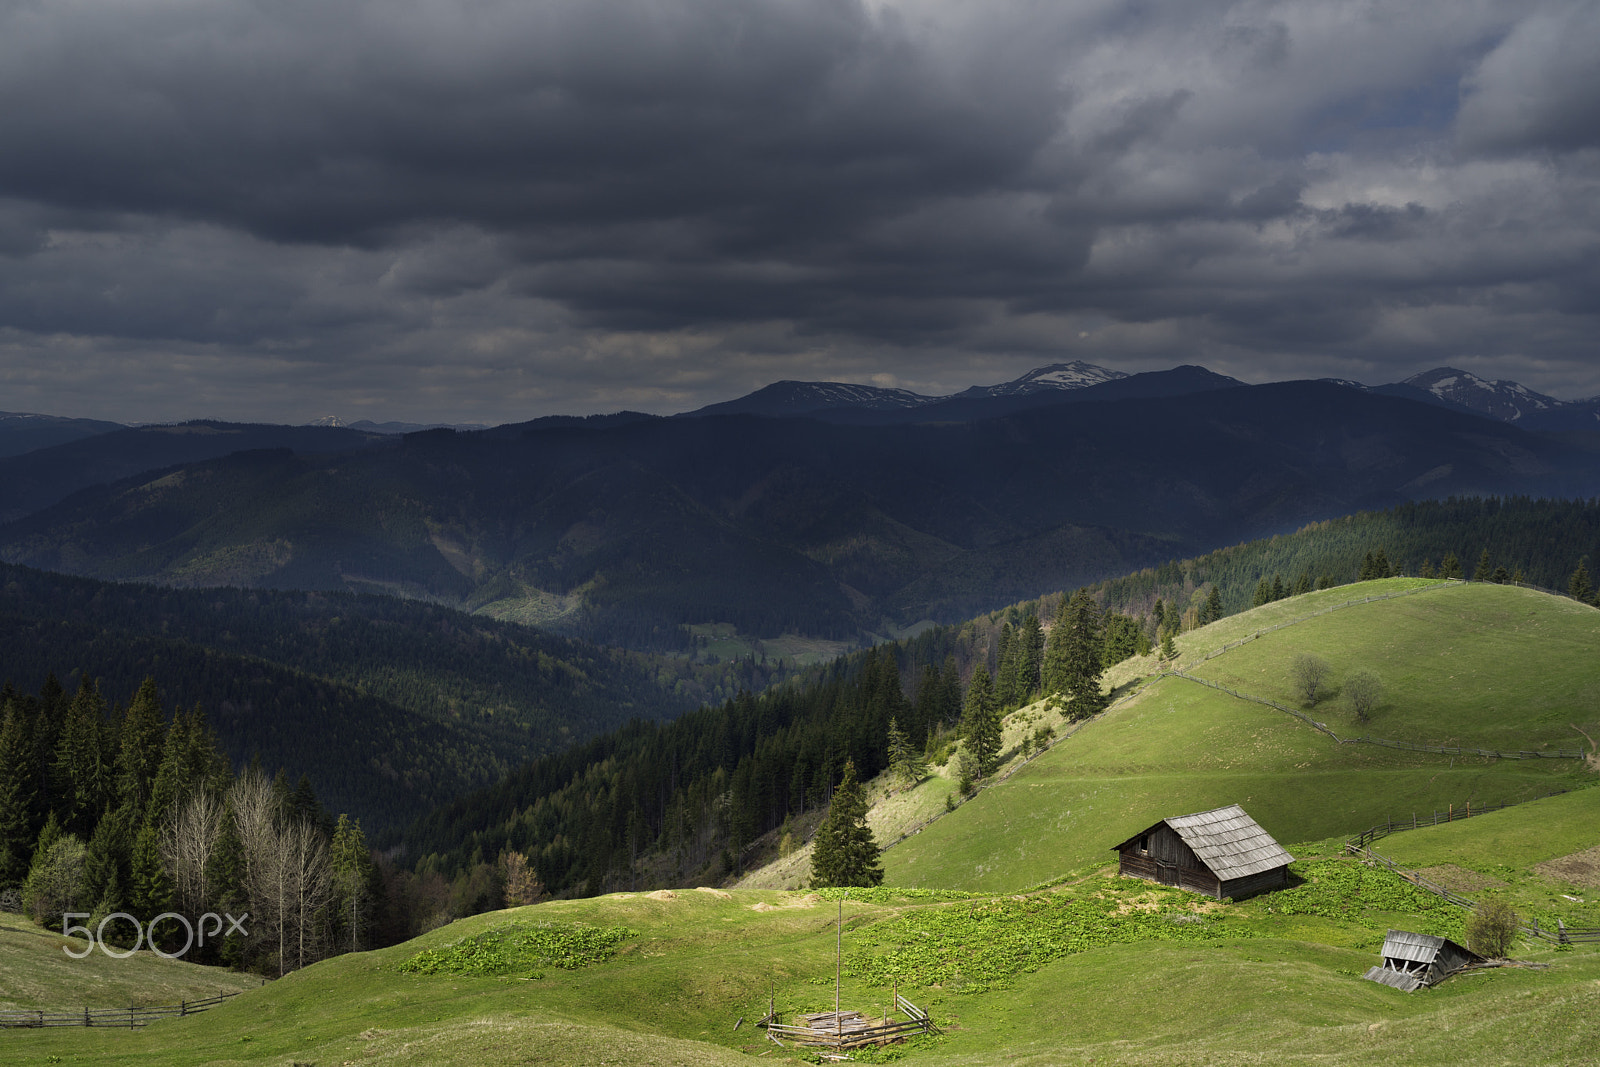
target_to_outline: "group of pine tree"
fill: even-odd
[[[88,915],[87,929],[110,944],[132,948],[148,935],[153,946],[201,962],[222,962],[274,974],[300,967],[328,954],[371,944],[377,873],[359,824],[342,815],[331,823],[304,777],[291,789],[285,774],[269,779],[256,767],[234,775],[200,709],[164,715],[154,679],[147,679],[126,707],[110,706],[88,679],[71,695],[50,675],[37,695],[18,693],[9,683],[0,695],[0,893],[10,910],[24,909],[39,923],[56,928],[67,914]],[[188,926],[174,918],[148,925],[163,913],[185,918]],[[223,914],[241,919],[223,925]]]

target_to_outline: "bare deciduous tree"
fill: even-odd
[[[1290,679],[1306,705],[1315,705],[1322,691],[1329,672],[1328,664],[1319,657],[1306,653],[1301,653],[1294,656],[1290,666]]]
[[[501,855],[500,861],[505,880],[504,901],[507,907],[530,905],[537,902],[543,892],[543,886],[536,873],[521,852],[509,851]]]
[[[1371,714],[1382,701],[1382,683],[1373,673],[1363,671],[1350,675],[1345,681],[1343,690],[1359,722],[1366,723],[1370,721]]]
[[[269,781],[259,774],[247,773],[238,779],[229,795],[244,856],[245,883],[254,918],[250,933],[277,937],[280,975],[288,969],[291,951],[299,967],[315,961],[324,944],[321,913],[331,898],[333,882],[326,843],[319,829],[305,822],[286,822],[280,800]]]
[[[209,874],[218,841],[223,829],[224,807],[218,799],[204,790],[193,794],[175,807],[162,834],[161,853],[176,890],[180,909],[189,916],[199,916],[210,903],[211,888]]]

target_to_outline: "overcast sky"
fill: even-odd
[[[1062,2],[1053,0],[0,0],[0,409],[142,421],[199,416],[302,422],[318,417],[503,422],[553,413],[686,410],[786,378],[882,383],[937,394],[1010,379],[1040,364],[1079,359],[1130,372],[1195,362],[1251,382],[1337,375],[1378,385],[1445,364],[1572,399],[1600,392],[1600,3],[1520,0]]]

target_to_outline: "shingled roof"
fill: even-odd
[[[1236,804],[1204,812],[1162,820],[1172,828],[1219,879],[1225,881],[1269,871],[1295,861],[1293,857]]]

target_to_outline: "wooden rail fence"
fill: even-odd
[[[837,1053],[870,1045],[882,1045],[912,1034],[937,1032],[928,1013],[895,992],[895,1008],[907,1016],[906,1021],[874,1020],[854,1011],[827,1012],[798,1016],[805,1021],[804,1025],[782,1024],[771,1015],[760,1023],[766,1027],[768,1039],[777,1044],[829,1049]]]
[[[85,1027],[140,1028],[151,1022],[167,1018],[180,1017],[203,1012],[238,994],[234,992],[196,1001],[183,1001],[176,1005],[103,1009],[84,1008],[80,1011],[12,1010],[0,1011],[0,1028]]]
[[[1353,855],[1359,855],[1369,861],[1385,867],[1407,881],[1442,898],[1451,904],[1468,909],[1476,908],[1476,902],[1411,870],[1404,869],[1391,859],[1375,852],[1369,847],[1359,846],[1353,841],[1346,843],[1346,851]],[[1536,919],[1530,924],[1519,923],[1518,928],[1523,934],[1556,944],[1600,943],[1600,929],[1569,928],[1558,918],[1555,930],[1540,926]]]
[[[1465,819],[1498,811],[1523,801],[1515,802],[1473,805],[1470,800],[1460,810],[1451,805],[1445,812],[1433,811],[1429,820],[1423,820],[1414,812],[1409,819],[1388,819],[1385,824],[1375,825],[1346,842],[1346,849],[1365,849],[1371,842],[1395,833]],[[1563,794],[1567,790],[1556,790],[1531,799],[1538,800]]]

